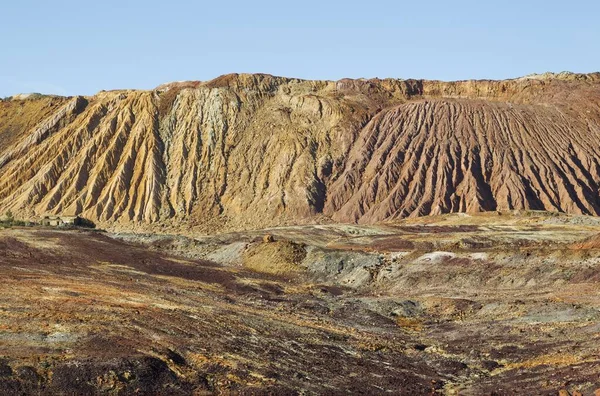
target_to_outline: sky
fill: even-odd
[[[291,2],[279,1],[105,0],[101,1],[43,0],[20,0],[3,3],[0,8],[0,97],[31,92],[65,95],[91,95],[103,89],[150,89],[167,82],[186,80],[209,80],[223,74],[260,72],[282,76],[312,79],[371,78],[420,78],[445,80],[510,78],[549,71],[600,72],[600,1],[513,0],[349,1],[304,0]]]

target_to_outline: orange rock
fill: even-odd
[[[191,226],[215,231],[265,228],[285,224],[332,219],[339,222],[371,223],[404,217],[452,212],[541,208],[570,213],[600,214],[600,204],[590,191],[598,191],[600,152],[600,73],[532,76],[514,80],[445,82],[386,79],[326,81],[308,81],[257,74],[230,74],[208,82],[175,83],[149,91],[130,90],[101,92],[92,97],[56,98],[38,96],[2,101],[0,109],[0,214],[11,210],[16,218],[33,219],[44,214],[77,213],[97,224],[151,230],[167,225],[171,229],[189,230]]]

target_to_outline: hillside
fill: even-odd
[[[10,98],[0,102],[0,214],[10,210],[20,218],[36,218],[46,213],[82,215],[101,225],[125,229],[222,231],[328,221],[370,223],[421,215],[515,209],[529,209],[600,215],[600,73],[584,75],[563,73],[530,76],[512,80],[449,82],[387,79],[324,81],[310,81],[261,75],[226,75],[211,81],[166,84],[150,91],[103,91],[92,97],[61,97],[35,96]]]

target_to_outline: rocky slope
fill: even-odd
[[[531,76],[513,80],[445,82],[414,80],[376,80],[309,81],[261,75],[226,75],[211,81],[167,84],[151,91],[104,91],[92,97],[70,98],[35,96],[0,101],[0,214],[11,210],[17,217],[36,218],[46,213],[80,214],[104,226],[132,229],[203,230],[247,229],[285,224],[329,221],[370,223],[405,217],[452,212],[515,209],[538,209],[579,214],[600,214],[600,73],[584,75],[566,73]]]

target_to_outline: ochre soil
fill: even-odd
[[[524,209],[564,212],[572,214],[600,215],[600,73],[584,74],[561,73],[499,81],[467,81],[451,82],[389,79],[314,81],[255,74],[230,74],[211,81],[168,84],[149,91],[103,91],[94,96],[65,98],[41,96],[0,100],[0,215],[10,211],[18,218],[37,220],[47,214],[79,214],[105,228],[151,232],[213,232],[238,231],[286,225],[330,222],[371,224],[403,218],[448,213]]]

